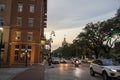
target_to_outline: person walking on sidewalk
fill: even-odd
[[[52,62],[52,58],[50,56],[48,59],[48,66],[51,66]]]

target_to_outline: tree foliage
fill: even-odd
[[[74,39],[72,44],[67,44],[63,46],[59,49],[56,50],[59,52],[61,52],[64,57],[73,57],[85,55],[88,57],[89,57],[89,53],[94,53],[96,59],[97,58],[101,57],[101,56],[106,58],[110,58],[111,52],[111,48],[112,50],[115,46],[115,43],[120,42],[120,8],[119,8],[116,13],[115,17],[112,18],[105,21],[94,23],[90,22],[92,23],[85,24],[87,25],[82,29],[85,31],[81,32],[80,33],[75,39]]]
[[[92,22],[87,24],[83,30],[85,31],[81,33],[80,33],[74,41],[78,42],[77,43],[77,46],[80,48],[81,47],[82,49],[83,45],[81,43],[85,44],[84,45],[84,48],[88,48],[92,51],[93,51],[96,58],[100,57],[100,56],[108,58],[110,58],[110,54],[111,50],[114,46],[117,41],[119,41],[120,37],[119,32],[120,34],[120,9],[118,9],[116,16],[112,18],[102,22],[92,23]],[[76,43],[72,43],[75,44],[76,44]]]

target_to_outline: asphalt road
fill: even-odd
[[[87,64],[82,64],[77,68],[75,68],[73,64],[61,64],[57,65],[52,65],[52,67],[46,67],[45,74],[45,80],[102,80],[100,75],[96,75],[95,77],[90,76],[89,71],[89,65]]]

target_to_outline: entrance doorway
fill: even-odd
[[[17,63],[26,63],[27,60],[27,63],[30,63],[31,59],[31,49],[28,48],[32,48],[27,46],[29,45],[25,46],[27,45],[16,45],[14,55],[14,62]],[[27,49],[27,53],[26,51]],[[26,49],[26,47],[27,47],[27,48]]]

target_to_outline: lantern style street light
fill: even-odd
[[[43,55],[44,53],[44,47],[46,43],[46,39],[47,38],[43,37],[40,42],[41,46],[41,51]]]
[[[53,31],[51,31],[50,36],[50,38],[46,40],[46,38],[42,38],[40,42],[41,46],[42,46],[41,49],[42,53],[45,53],[46,52],[50,58],[51,56],[51,46],[52,48],[51,43],[53,43],[53,41],[52,37],[55,36],[55,32]],[[45,50],[46,50],[46,51],[45,52]]]
[[[45,37],[44,39],[43,37],[40,42],[40,43],[42,46],[45,45],[46,41]]]
[[[40,41],[41,49],[40,54],[41,52],[41,59],[42,61],[44,56],[43,55],[45,54],[45,50],[46,38],[44,37],[42,37]]]

